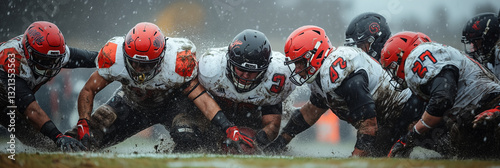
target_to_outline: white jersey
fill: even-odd
[[[296,87],[289,80],[290,75],[291,73],[287,66],[284,65],[285,60],[285,56],[278,52],[272,52],[270,65],[265,73],[261,83],[255,88],[247,92],[240,93],[236,91],[235,87],[226,75],[227,59],[226,55],[227,51],[227,47],[222,48],[210,48],[199,60],[199,76],[198,78],[201,84],[213,95],[229,99],[234,102],[239,102],[248,103],[260,106],[273,105],[280,103],[286,99]]]
[[[423,43],[416,47],[409,55],[405,63],[405,77],[409,88],[418,96],[426,100],[430,100],[430,95],[425,94],[420,90],[420,86],[427,84],[432,79],[436,77],[441,71],[444,66],[451,65],[459,69],[458,88],[457,93],[453,107],[462,108],[470,105],[474,106],[478,104],[481,99],[487,94],[495,92],[500,92],[500,85],[498,79],[489,71],[480,66],[476,61],[452,47],[443,45],[438,43]]]
[[[493,65],[489,65],[488,68],[494,73],[498,80],[499,78],[500,80],[500,40],[499,40],[494,47],[493,52],[494,52],[492,56],[494,57]]]
[[[411,96],[411,92],[408,90],[401,92],[396,91],[390,83],[391,76],[383,69],[379,63],[360,49],[353,47],[347,47],[341,46],[334,51],[324,60],[323,64],[319,70],[320,85],[316,82],[310,83],[311,94],[319,95],[325,102],[327,106],[343,120],[351,121],[348,114],[349,110],[343,97],[339,96],[335,91],[349,75],[357,72],[363,70],[367,73],[368,79],[368,88],[376,107],[377,116],[392,117],[397,117],[402,109],[407,100]]]
[[[168,100],[169,96],[169,93],[173,92],[187,82],[195,78],[197,74],[196,57],[195,59],[196,47],[192,42],[183,38],[167,38],[165,45],[164,57],[161,63],[161,71],[153,78],[141,84],[137,84],[129,75],[125,65],[123,46],[124,42],[124,37],[114,37],[101,49],[96,60],[99,75],[109,81],[118,81],[122,84],[121,88],[124,92],[124,98],[127,103],[128,104],[135,107],[139,106],[144,107],[161,105],[164,100]]]
[[[36,88],[50,80],[50,78],[46,77],[35,76],[30,67],[28,63],[28,59],[24,51],[22,41],[22,34],[0,45],[0,66],[2,66],[1,70],[8,73],[10,68],[7,65],[11,63],[7,59],[9,56],[9,54],[15,54],[15,74],[22,79],[26,81],[30,89],[32,90]],[[62,67],[68,63],[70,55],[70,51],[68,46],[66,46],[66,50],[64,60],[63,58]]]

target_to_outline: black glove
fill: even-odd
[[[286,151],[286,145],[288,144],[285,139],[284,139],[282,135],[279,135],[277,138],[266,147],[264,148],[264,152],[270,154],[277,155],[275,154],[280,154]]]
[[[69,152],[76,151],[87,150],[87,148],[79,141],[69,136],[61,134],[60,134],[55,138],[57,138],[56,142],[55,142],[58,147],[60,147],[63,152]]]
[[[57,147],[60,147],[63,152],[86,150],[86,147],[79,141],[69,136],[65,135],[62,134],[57,128],[51,120],[49,120],[42,126],[40,132],[46,136],[50,138],[56,143]]]
[[[414,140],[420,136],[415,130],[415,126],[414,129],[403,136],[393,145],[388,155],[388,157],[401,157],[406,155],[416,145]]]

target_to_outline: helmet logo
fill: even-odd
[[[33,39],[33,44],[35,43],[39,45],[42,45],[42,41],[43,42],[45,41],[43,36],[42,36],[40,32],[36,31],[36,29],[30,29],[28,33]]]
[[[379,32],[380,30],[380,25],[376,22],[374,22],[369,25],[369,30],[371,34],[374,34]]]
[[[162,38],[161,36],[157,36],[154,41],[153,44],[153,45],[155,48],[159,48],[163,45]]]
[[[238,48],[240,47],[238,46],[244,44],[239,40],[235,40],[230,46],[230,48],[236,48],[234,47]]]
[[[475,30],[480,30],[481,29],[480,25],[480,21],[477,21],[473,24],[472,28]]]

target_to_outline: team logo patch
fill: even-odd
[[[35,29],[31,29],[28,31],[28,35],[29,34],[32,39],[33,37],[33,44],[42,45],[42,41],[43,42],[45,41],[43,36],[42,36],[40,32],[39,32]]]
[[[244,44],[239,40],[235,40],[230,46],[230,48],[239,48],[239,44],[240,45]]]
[[[378,33],[380,29],[380,25],[378,23],[374,22],[369,25],[369,30],[371,34],[373,34]]]
[[[481,29],[480,25],[480,21],[477,21],[473,24],[472,28],[475,30],[480,30]]]

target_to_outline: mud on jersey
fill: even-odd
[[[411,96],[411,92],[407,90],[400,92],[394,90],[390,83],[390,75],[382,68],[378,62],[358,48],[340,46],[325,59],[320,69],[318,74],[320,85],[316,82],[310,83],[309,86],[311,93],[316,95],[340,118],[353,124],[361,119],[354,117],[357,114],[350,114],[350,112],[343,97],[334,92],[350,74],[363,70],[367,73],[368,79],[368,89],[375,103],[375,110],[378,116],[382,116],[382,118],[376,118],[382,123],[386,120],[391,120],[398,117],[407,99]]]
[[[288,67],[284,65],[285,57],[284,55],[278,52],[272,52],[271,58],[272,56],[271,62],[261,82],[257,87],[250,91],[241,93],[237,92],[234,85],[232,83],[226,76],[227,56],[226,58],[227,47],[222,48],[211,48],[199,58],[199,69],[200,73],[198,78],[200,82],[212,95],[230,100],[230,101],[238,103],[247,103],[259,106],[275,105],[285,100],[291,93],[295,87],[289,80],[290,74]]]
[[[153,107],[161,105],[163,101],[168,100],[173,97],[171,93],[180,92],[180,87],[187,82],[191,81],[197,75],[196,52],[196,47],[190,40],[182,38],[166,38],[165,55],[161,67],[161,71],[152,79],[141,84],[135,83],[126,70],[123,49],[124,37],[114,37],[106,43],[104,47],[99,52],[96,62],[99,75],[108,81],[118,81],[122,84],[121,88],[124,92],[124,99],[131,107]]]
[[[4,43],[0,43],[0,70],[9,73],[15,73],[19,77],[24,80],[28,83],[29,89],[33,90],[37,86],[45,83],[50,80],[50,78],[44,77],[35,76],[30,67],[28,61],[28,59],[25,54],[22,43],[22,35],[20,35]],[[68,46],[66,46],[65,58],[63,59],[62,66],[66,65],[69,61],[70,51]],[[10,60],[9,55],[11,55],[11,58],[15,58]]]
[[[449,65],[455,66],[459,71],[459,75],[457,89],[457,93],[453,107],[463,108],[470,105],[474,106],[478,104],[481,99],[486,95],[493,92],[500,92],[500,83],[492,73],[481,66],[476,61],[452,47],[443,45],[438,43],[424,43],[416,47],[409,55],[405,63],[405,77],[409,88],[417,95],[427,100],[431,97],[420,90],[420,86],[427,84],[431,80],[439,74],[444,66]]]

